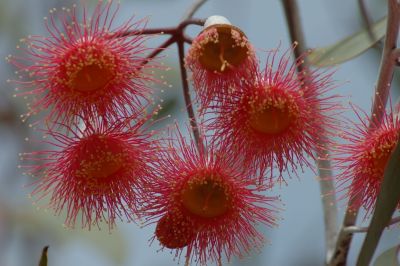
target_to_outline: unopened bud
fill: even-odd
[[[209,17],[208,17],[204,25],[204,28],[206,28],[213,25],[219,25],[223,24],[228,25],[232,25],[229,20],[225,17],[218,15],[214,15]]]

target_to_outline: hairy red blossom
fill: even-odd
[[[87,15],[87,10],[83,9],[82,19],[80,20],[76,6],[71,9],[64,8],[61,12],[50,11],[50,18],[45,18],[46,26],[50,36],[30,36],[22,41],[25,46],[22,56],[11,56],[7,59],[19,68],[19,80],[14,81],[18,86],[18,95],[32,96],[33,101],[29,106],[28,116],[50,108],[50,113],[47,119],[64,123],[73,121],[78,116],[88,120],[96,116],[101,116],[111,120],[119,115],[128,116],[140,110],[141,103],[148,98],[151,90],[147,82],[155,80],[146,69],[157,67],[146,62],[145,52],[149,50],[145,45],[146,37],[139,34],[132,36],[121,36],[130,31],[139,31],[144,27],[145,20],[133,22],[133,17],[119,27],[114,27],[113,23],[120,5],[113,8],[112,1],[99,1],[92,15]]]
[[[248,254],[252,247],[259,248],[263,242],[263,235],[256,230],[255,225],[261,223],[271,226],[276,225],[277,220],[276,215],[278,210],[276,206],[277,197],[268,197],[261,194],[266,190],[267,186],[258,186],[250,172],[243,168],[238,158],[220,150],[218,151],[211,147],[206,151],[202,150],[198,151],[193,141],[187,143],[179,133],[177,142],[169,141],[168,147],[158,155],[157,166],[158,177],[149,188],[151,194],[147,203],[143,210],[149,221],[157,222],[157,227],[155,235],[163,247],[176,249],[178,256],[186,246],[186,256],[204,266],[209,262],[220,260],[224,254],[229,261],[232,255],[241,256]]]
[[[157,150],[155,140],[151,139],[150,133],[145,133],[142,127],[146,120],[129,118],[123,122],[111,124],[98,119],[85,125],[85,129],[66,127],[67,135],[49,130],[46,134],[53,139],[46,143],[58,148],[58,150],[45,150],[25,154],[24,159],[32,164],[25,166],[28,174],[38,178],[32,195],[39,199],[51,194],[49,207],[54,209],[57,215],[66,209],[67,216],[65,223],[67,227],[74,227],[79,215],[81,220],[81,226],[89,228],[94,225],[100,226],[99,221],[106,221],[110,230],[114,227],[116,219],[125,217],[131,222],[138,213],[138,207],[144,195],[143,191],[152,172],[151,163],[154,159],[154,154]],[[128,124],[134,122],[133,126]]]
[[[335,155],[336,167],[342,171],[336,178],[338,189],[338,193],[342,193],[338,200],[348,199],[350,203],[350,208],[357,211],[361,206],[365,208],[367,217],[371,213],[374,208],[377,197],[379,193],[385,170],[389,158],[396,146],[400,130],[400,119],[391,113],[385,113],[381,123],[375,119],[370,119],[366,114],[364,119],[357,112],[357,115],[361,121],[357,124],[353,122],[353,127],[346,130],[342,133],[342,137],[349,142],[337,146]]]
[[[299,81],[296,71],[296,65],[302,62],[289,63],[291,59],[287,52],[276,62],[277,50],[269,52],[265,70],[261,72],[253,72],[253,78],[243,82],[241,90],[233,91],[224,99],[217,101],[215,106],[211,106],[210,113],[217,113],[208,121],[209,129],[213,130],[214,141],[228,150],[241,153],[244,157],[247,164],[263,173],[270,170],[269,182],[275,182],[274,167],[278,172],[277,182],[283,182],[282,172],[289,170],[297,175],[296,170],[299,166],[302,171],[304,166],[312,167],[311,159],[315,159],[315,149],[324,149],[319,144],[321,134],[330,137],[336,130],[337,125],[334,115],[339,106],[334,100],[333,96],[322,95],[332,89],[331,73],[326,74],[316,71],[302,72],[303,82]]]
[[[242,31],[238,28],[228,24],[215,24],[205,28],[193,41],[192,45],[186,56],[186,64],[191,71],[195,89],[201,103],[205,107],[217,96],[222,96],[227,95],[229,91],[238,88],[237,84],[240,84],[242,80],[250,77],[257,66],[257,60],[255,54],[254,49]]]

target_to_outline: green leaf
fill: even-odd
[[[364,29],[342,40],[335,44],[326,47],[313,49],[308,57],[310,64],[321,67],[336,65],[347,61],[361,54],[374,45],[378,41],[383,38],[386,32],[387,17],[384,17],[375,23],[372,27],[372,31],[376,39],[372,40],[368,33],[367,29]]]
[[[390,158],[389,162],[385,170],[384,178],[382,182],[381,189],[377,199],[376,206],[364,241],[358,257],[357,266],[365,266],[370,265],[371,260],[378,244],[381,236],[385,228],[389,223],[394,212],[395,211],[400,200],[400,158],[400,140],[398,140],[398,144]]]
[[[42,254],[39,262],[39,266],[47,266],[48,259],[47,258],[47,254],[49,246],[45,246],[42,251]]]
[[[395,246],[387,250],[381,254],[379,255],[374,264],[374,266],[389,266],[387,265],[394,266],[400,266],[399,259],[398,261],[398,256],[400,249],[400,244],[399,246]]]

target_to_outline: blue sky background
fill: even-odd
[[[31,133],[26,124],[20,124],[17,116],[23,112],[23,100],[12,98],[12,88],[4,81],[12,75],[13,68],[5,63],[0,64],[1,85],[0,114],[9,114],[8,119],[0,120],[0,137],[2,141],[0,152],[0,266],[15,266],[36,265],[42,246],[50,244],[49,266],[83,265],[88,266],[159,266],[178,265],[170,251],[160,252],[156,241],[149,247],[149,241],[154,231],[154,225],[143,228],[133,224],[120,223],[111,236],[106,232],[87,232],[66,230],[62,227],[63,217],[53,217],[52,211],[37,210],[28,197],[29,188],[24,187],[28,182],[17,169],[19,152],[31,149],[37,144],[27,143],[22,140]],[[299,180],[295,179],[289,180],[289,185],[275,188],[272,193],[281,195],[285,206],[279,228],[272,229],[260,228],[270,243],[260,252],[240,261],[235,261],[230,265],[306,266],[311,265],[323,265],[324,255],[324,236],[322,210],[318,183],[312,171],[306,170]],[[204,18],[216,14],[225,16],[235,25],[241,28],[258,50],[262,59],[263,50],[275,48],[280,42],[283,49],[289,48],[290,43],[283,12],[280,1],[270,0],[209,0],[194,17]],[[333,1],[309,0],[299,0],[302,21],[308,47],[319,47],[331,44],[358,30],[363,25],[356,1],[341,0]],[[28,34],[46,34],[42,21],[49,8],[56,6],[71,5],[72,1],[48,1],[0,0],[0,54],[3,58],[14,51],[14,47],[18,40]],[[340,85],[334,92],[344,96],[343,102],[351,101],[365,110],[369,112],[379,64],[379,50],[372,49],[357,58],[338,67],[334,77]],[[115,24],[122,22],[133,14],[139,18],[150,16],[148,27],[174,26],[178,23],[192,1],[176,0],[122,0],[120,13]],[[177,101],[177,112],[172,113],[174,119],[186,121],[185,112],[179,112],[183,108],[175,45],[165,52],[165,64],[171,66],[172,70],[165,75],[172,88],[165,87],[164,98],[180,97]],[[395,228],[385,233],[377,251],[378,254],[399,242],[399,230]],[[367,1],[374,19],[378,19],[386,13],[385,1]],[[353,265],[364,236],[360,234],[355,237],[351,251],[349,265]],[[345,208],[345,202],[340,202],[340,222]],[[194,36],[201,29],[195,26],[188,31]],[[159,38],[148,43],[154,46],[160,42]],[[345,115],[354,120],[352,112],[348,110]]]

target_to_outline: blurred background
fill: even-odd
[[[18,168],[19,162],[18,153],[41,149],[39,144],[29,141],[33,133],[27,123],[21,123],[19,116],[26,111],[23,99],[13,98],[14,88],[5,80],[14,78],[14,68],[4,61],[0,66],[0,137],[1,141],[0,158],[0,266],[24,266],[37,265],[42,248],[49,244],[49,266],[83,265],[88,266],[166,266],[179,264],[168,250],[161,251],[156,241],[150,245],[149,241],[154,231],[154,225],[142,228],[135,224],[119,223],[117,229],[110,234],[106,229],[102,231],[68,230],[63,227],[63,217],[55,217],[51,210],[44,210],[34,206],[28,196],[31,188],[27,186],[30,182]],[[299,180],[295,179],[289,180],[289,185],[275,188],[273,194],[281,194],[286,209],[280,214],[284,219],[278,228],[270,229],[260,228],[268,242],[262,251],[241,260],[234,260],[230,265],[279,266],[293,265],[298,266],[324,265],[324,237],[322,209],[318,182],[312,172],[306,170]],[[194,17],[203,18],[216,14],[225,16],[235,25],[241,28],[260,52],[277,47],[281,43],[281,48],[288,48],[290,43],[281,2],[274,0],[209,0]],[[364,27],[357,0],[324,1],[320,0],[299,0],[301,16],[308,47],[320,47],[332,44]],[[75,0],[0,0],[0,54],[3,58],[10,54],[16,54],[15,46],[20,39],[30,34],[46,35],[43,19],[53,7],[71,6]],[[380,61],[381,49],[372,48],[360,56],[338,67],[334,77],[341,85],[334,92],[345,96],[344,102],[351,101],[369,112]],[[121,0],[121,9],[114,25],[121,23],[134,14],[139,18],[149,17],[148,27],[175,26],[192,2],[188,0]],[[183,121],[187,120],[182,98],[176,48],[172,46],[165,53],[164,63],[173,70],[161,74],[171,87],[166,85],[161,96],[164,101],[166,112],[173,116],[165,124],[174,120]],[[399,231],[396,227],[385,232],[376,255],[399,242]],[[365,1],[373,19],[377,20],[386,14],[386,1],[370,0]],[[356,234],[351,251],[349,265],[354,265],[364,234]],[[194,37],[201,29],[193,25],[188,32]],[[154,47],[164,39],[160,37],[149,41],[149,45]],[[339,202],[340,214],[344,213],[346,202]],[[351,119],[355,119],[353,114],[349,111],[344,114]],[[89,6],[94,6],[95,1],[86,1]],[[359,221],[361,225],[367,226],[367,221]],[[393,87],[400,87],[397,81]]]

